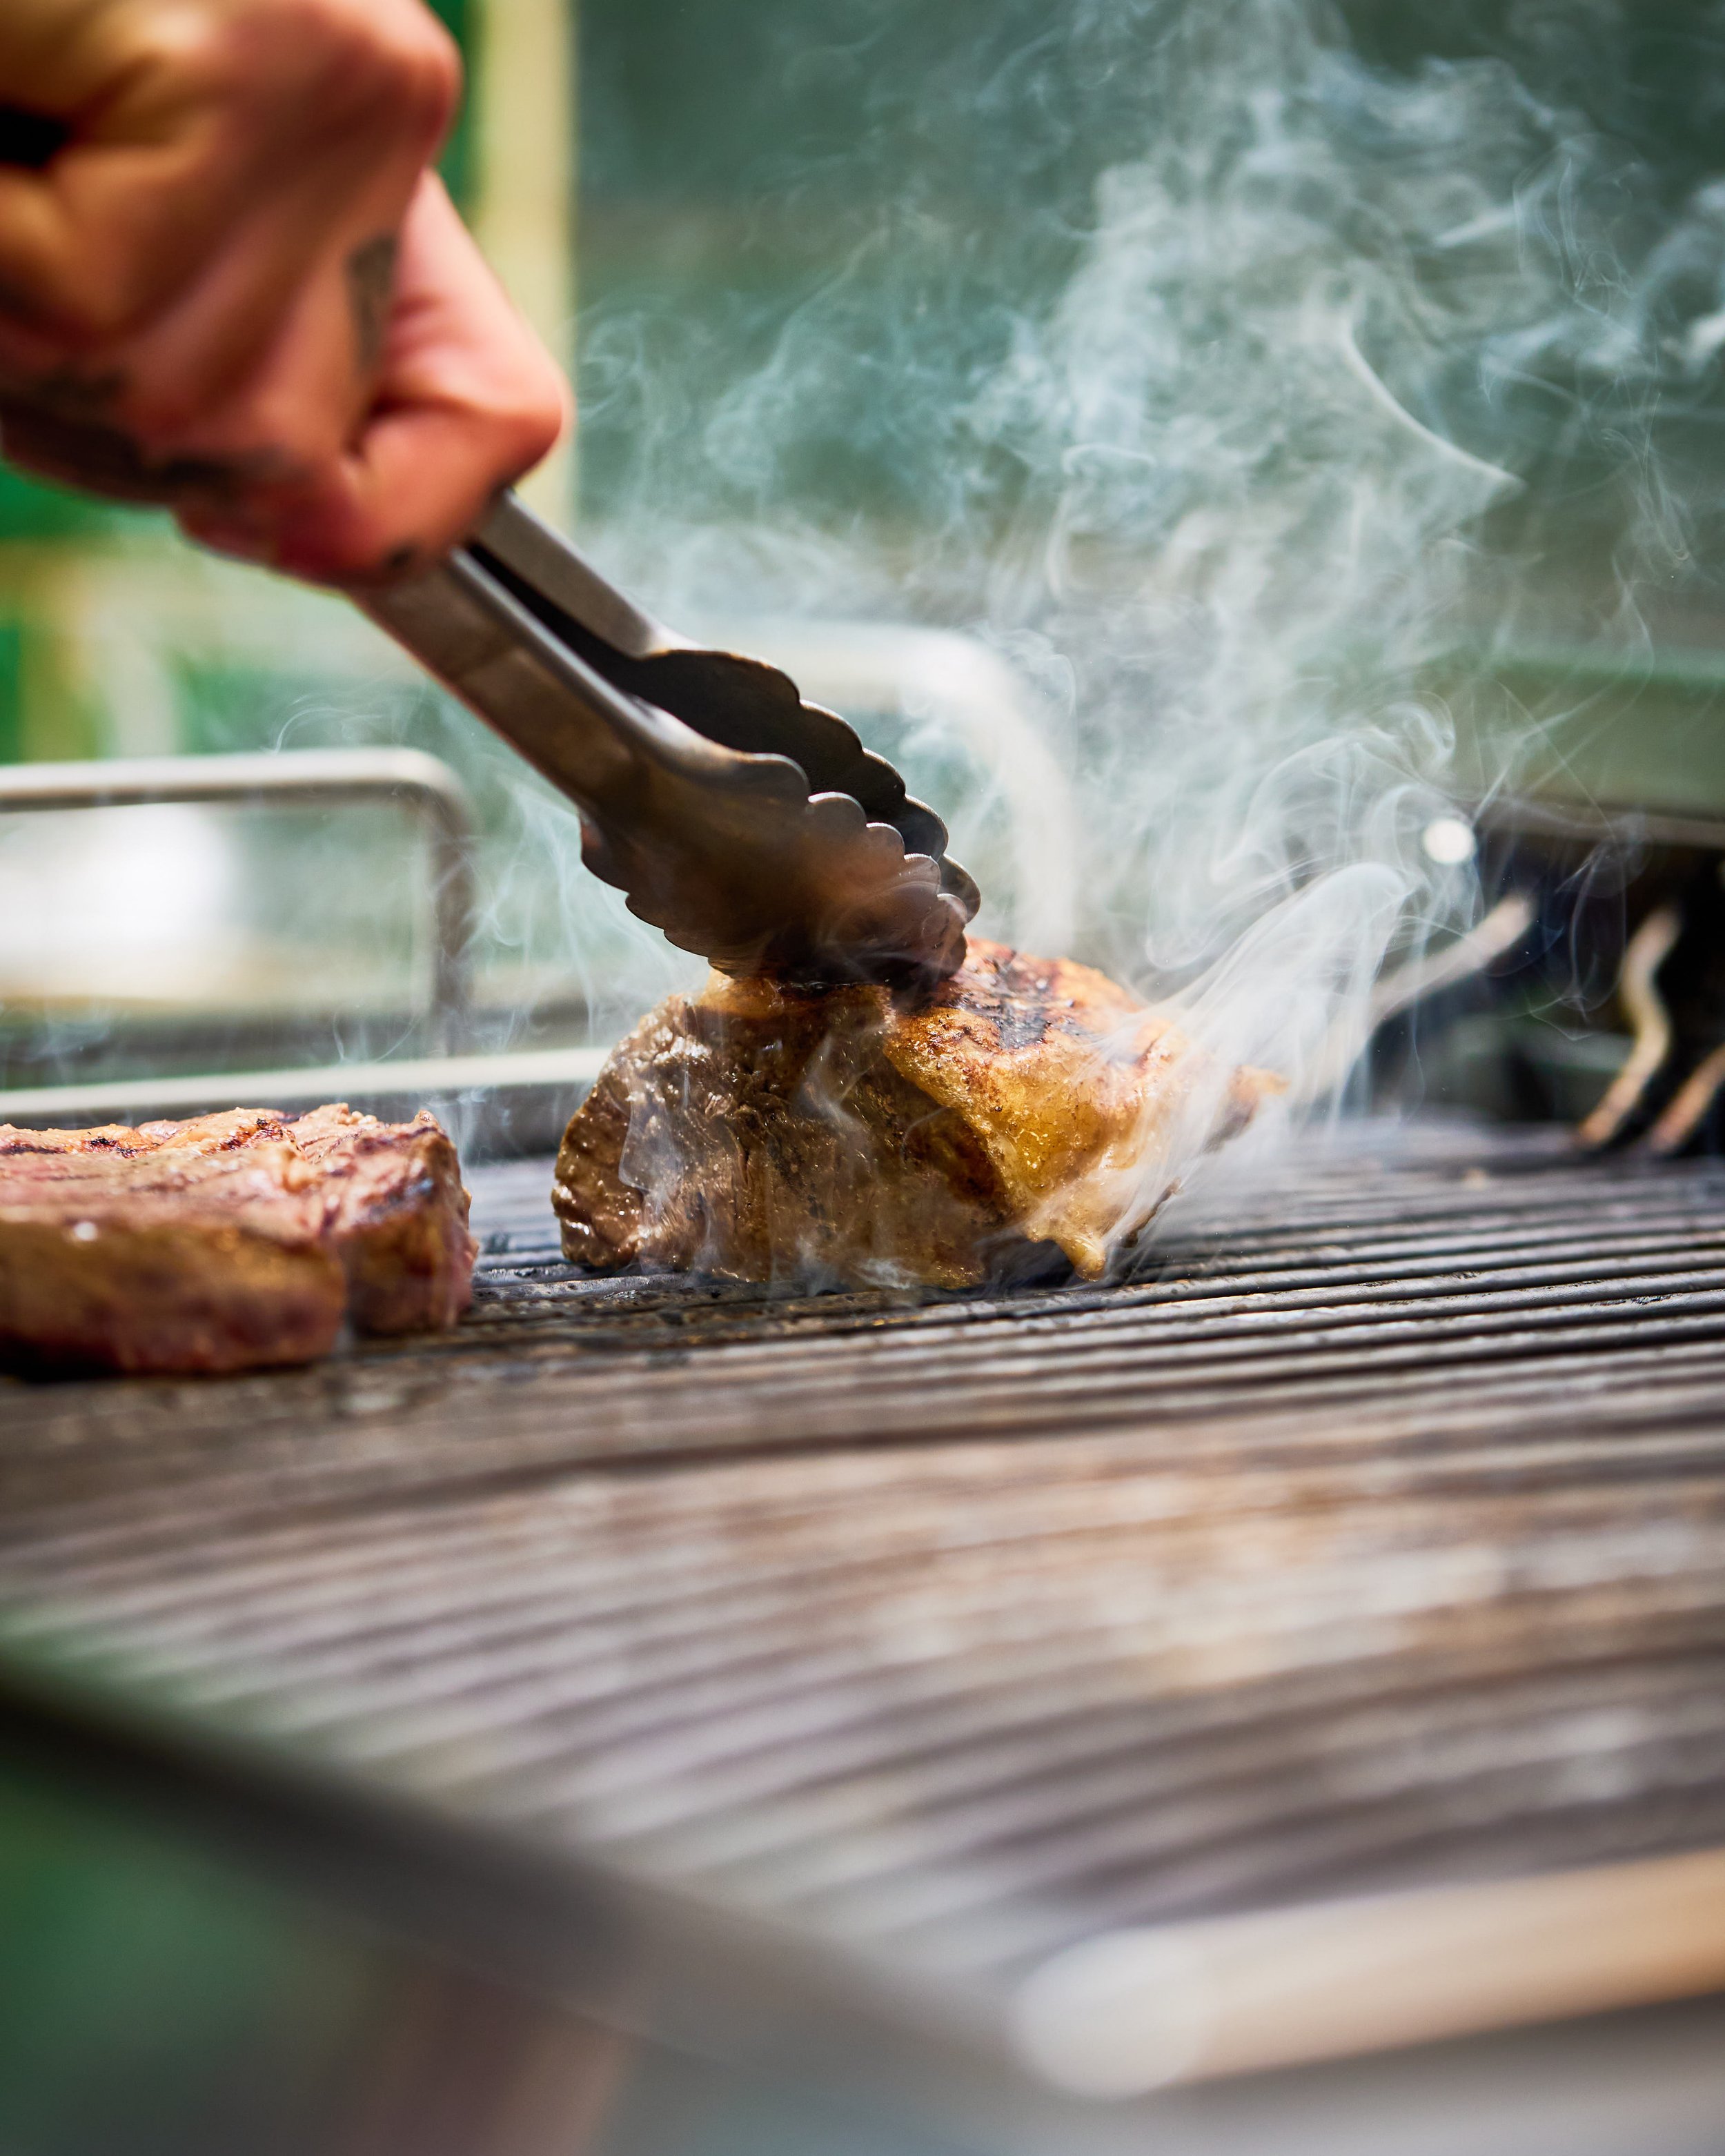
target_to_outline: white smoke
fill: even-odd
[[[880,198],[850,255],[812,284],[757,368],[716,389],[705,413],[655,408],[651,382],[665,326],[621,306],[593,324],[588,373],[598,409],[629,414],[632,465],[593,543],[673,616],[780,608],[939,620],[983,637],[1060,692],[1051,721],[1080,793],[1084,908],[1077,952],[1164,1002],[1219,1060],[1270,1065],[1300,1095],[1366,1038],[1371,984],[1386,956],[1467,925],[1477,897],[1466,866],[1435,865],[1416,844],[1450,785],[1455,668],[1438,693],[1439,665],[1465,644],[1479,654],[1548,603],[1538,572],[1551,534],[1527,508],[1523,480],[1545,460],[1595,454],[1619,506],[1612,540],[1578,604],[1599,634],[1640,634],[1645,593],[1689,555],[1688,512],[1657,454],[1654,426],[1671,381],[1699,382],[1725,349],[1725,192],[1708,187],[1673,220],[1629,156],[1530,91],[1502,60],[1428,63],[1409,73],[1366,64],[1321,0],[1210,0],[1126,11],[1106,36],[1095,8],[1075,8],[1064,33],[1104,53],[1115,106],[1122,69],[1133,70],[1142,140],[1098,175],[1057,296],[1014,289],[1015,268],[1050,251],[1044,228],[943,303],[916,242],[921,203]],[[865,409],[859,451],[901,480],[902,500],[870,517],[799,506],[796,476],[817,444]],[[1191,1162],[1159,1156],[1132,1212],[1181,1179]]]

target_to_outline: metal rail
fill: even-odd
[[[71,1086],[0,1090],[0,1121],[28,1128],[65,1128],[187,1117],[233,1107],[273,1108],[295,1114],[336,1099],[388,1121],[408,1120],[422,1107],[433,1108],[471,1159],[555,1147],[568,1116],[599,1074],[608,1052],[602,1047],[574,1047],[443,1055],[162,1078],[142,1077]]]
[[[465,1045],[470,1022],[468,957],[474,909],[470,852],[473,824],[470,799],[458,775],[441,760],[413,749],[339,749],[34,764],[0,767],[0,814],[172,803],[318,807],[382,802],[404,807],[420,817],[431,837],[434,934],[432,1008],[435,1042],[447,1053]]]

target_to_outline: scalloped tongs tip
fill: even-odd
[[[433,569],[362,598],[365,610],[580,809],[587,865],[625,893],[631,911],[722,971],[819,985],[867,978],[896,983],[939,979],[958,968],[978,894],[966,872],[946,857],[946,827],[838,716],[804,701],[787,675],[760,660],[701,648],[663,628],[608,583],[562,536],[506,493],[471,538]]]

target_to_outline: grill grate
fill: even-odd
[[[1556,1142],[1435,1128],[1356,1133],[1178,1224],[1158,1278],[1134,1286],[921,1301],[883,1293],[777,1301],[691,1283],[573,1280],[552,1255],[542,1163],[480,1173],[485,1276],[474,1320],[447,1341],[371,1345],[318,1370],[219,1382],[0,1386],[0,1599],[13,1648],[122,1672],[199,1723],[266,1735],[296,1755],[550,1851],[589,1854],[933,1979],[994,1992],[1096,1929],[1725,1845],[1725,1173],[1715,1166],[1581,1162]]]

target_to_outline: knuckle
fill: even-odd
[[[528,339],[512,379],[495,395],[487,417],[501,454],[517,453],[536,461],[554,445],[572,418],[572,398],[567,380],[536,341]]]
[[[426,35],[422,36],[408,61],[416,109],[424,121],[440,134],[453,118],[462,92],[462,67],[459,50],[443,27],[428,15],[425,19]]]
[[[524,434],[535,444],[534,459],[547,454],[574,422],[573,397],[567,383],[556,369],[548,367],[536,393],[525,404],[521,421]]]
[[[199,91],[242,109],[262,107],[285,97],[311,110],[323,103],[341,114],[362,107],[372,121],[392,114],[402,123],[434,131],[446,126],[461,95],[462,69],[459,49],[449,33],[420,0],[249,0],[240,7],[190,0],[190,3],[131,9],[126,21],[128,64],[194,95]]]
[[[564,398],[549,384],[519,397],[499,415],[500,430],[512,447],[517,445],[541,454],[549,449],[562,430],[566,415]]]
[[[460,95],[461,68],[458,48],[421,0],[248,0],[244,7],[147,10],[141,35],[157,46],[151,57],[182,85],[198,86],[236,113],[293,110],[320,128],[341,130],[361,121],[388,141],[405,134],[430,144],[447,126]]]
[[[542,399],[521,413],[519,422],[519,439],[521,451],[529,464],[535,464],[551,452],[564,433],[568,417],[565,401],[559,398]]]
[[[362,105],[374,121],[385,114],[413,132],[439,132],[451,116],[460,91],[461,71],[458,49],[444,28],[415,0],[268,0],[291,48],[312,60],[328,95],[345,105]]]

